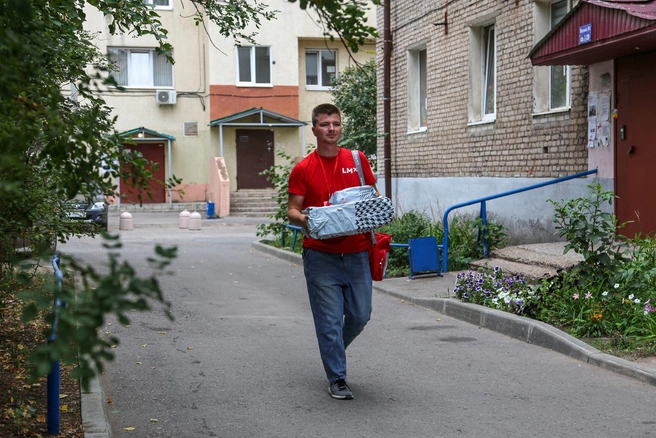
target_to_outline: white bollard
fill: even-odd
[[[189,228],[190,217],[190,213],[189,211],[185,209],[179,215],[179,228],[181,229],[185,229]]]
[[[201,217],[200,213],[196,212],[194,212],[190,214],[189,221],[189,227],[188,229],[192,231],[196,231],[201,230],[202,225],[201,221]]]
[[[120,217],[119,230],[128,231],[133,230],[133,221],[131,213],[127,212],[120,213]]]

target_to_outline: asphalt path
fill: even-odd
[[[246,226],[205,228],[201,231],[155,228],[121,232],[122,254],[143,274],[150,272],[145,262],[155,243],[178,246],[179,256],[172,265],[175,275],[159,278],[166,298],[172,301],[175,320],[171,323],[157,307],[150,312],[133,312],[129,328],[108,320],[104,330],[120,338],[115,361],[107,365],[101,383],[109,403],[106,408],[114,437],[550,437],[635,437],[656,436],[656,388],[579,361],[375,292],[373,319],[348,350],[348,381],[356,397],[351,402],[330,399],[318,351],[301,267],[251,249],[256,229]],[[107,259],[99,239],[76,239],[61,246],[61,250],[99,266]]]

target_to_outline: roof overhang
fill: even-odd
[[[588,65],[652,50],[656,50],[656,0],[615,0],[611,1],[593,0],[581,0],[563,19],[557,26],[535,45],[529,54],[532,64],[537,66],[552,65]],[[588,37],[580,41],[586,34],[583,27],[587,27]]]
[[[219,126],[248,127],[298,127],[305,126],[307,123],[290,117],[261,108],[253,108],[251,109],[214,120],[209,123],[210,127]]]
[[[143,127],[137,128],[119,133],[119,136],[133,141],[158,141],[169,140],[174,141],[177,139],[173,136],[165,134]]]

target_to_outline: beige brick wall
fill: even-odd
[[[391,23],[393,42],[391,81],[391,120],[392,178],[415,177],[557,177],[587,170],[588,161],[586,148],[588,67],[573,67],[571,110],[540,115],[533,115],[533,68],[527,56],[534,44],[533,18],[533,1],[492,0],[451,2],[448,7],[448,32],[433,23],[444,21],[444,2],[417,0],[398,0],[393,2]],[[492,19],[496,22],[497,67],[496,122],[468,125],[470,26]],[[426,44],[428,75],[428,129],[424,132],[407,134],[407,50],[420,44]],[[379,130],[383,133],[383,67],[382,53],[383,9],[378,9],[378,25],[381,36],[376,50],[379,64]],[[379,160],[382,164],[383,142],[382,137],[379,141]]]

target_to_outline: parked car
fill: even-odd
[[[75,199],[72,200],[71,208],[68,212],[68,218],[75,220],[80,220],[89,223],[96,224],[106,231],[108,230],[108,205],[103,195],[99,194],[94,196],[91,202],[87,202],[84,198],[78,195]]]

